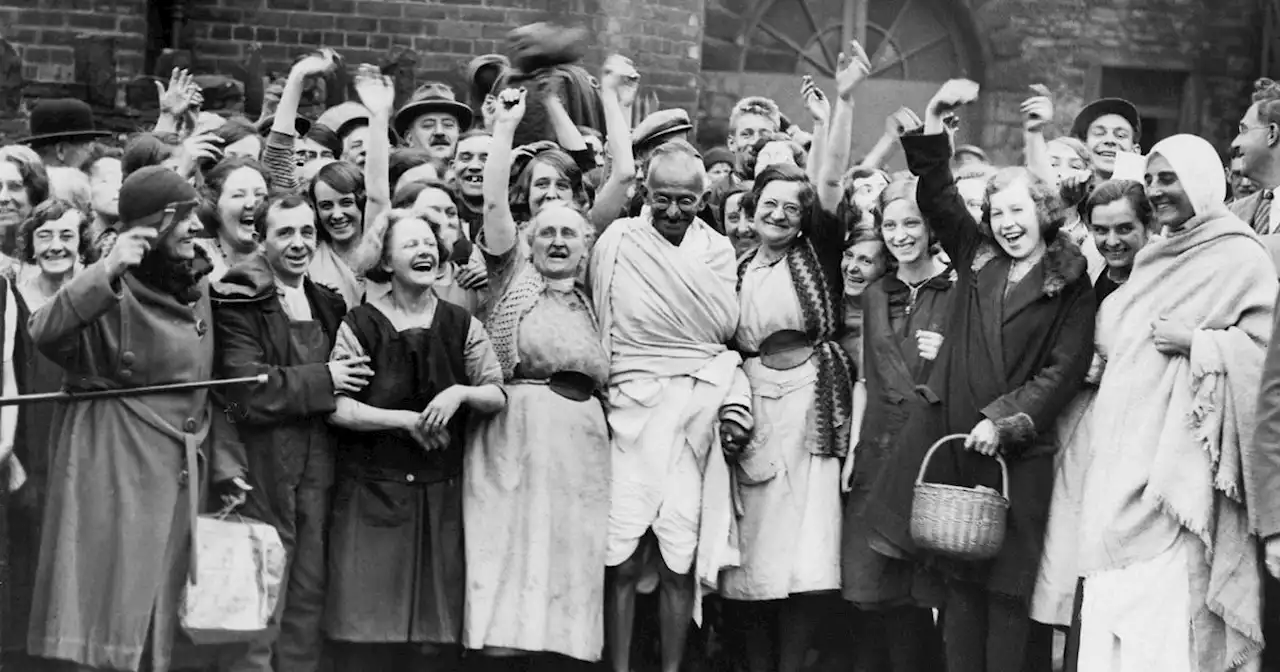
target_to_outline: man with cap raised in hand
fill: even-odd
[[[97,138],[111,136],[111,132],[97,130],[94,124],[92,110],[88,104],[72,98],[42,100],[31,109],[29,120],[30,136],[20,140],[18,144],[26,144],[38,153],[46,167],[78,167],[89,155],[93,141]]]
[[[145,657],[151,670],[170,668],[181,593],[193,564],[195,522],[203,499],[202,484],[212,483],[229,509],[243,502],[246,490],[243,447],[206,387],[190,390],[111,398],[63,405],[54,423],[52,472],[61,475],[49,488],[27,647],[32,656],[62,660],[92,669],[139,670]],[[195,214],[198,192],[176,173],[157,165],[136,170],[124,181],[120,196],[121,233],[107,257],[79,273],[29,319],[30,338],[44,355],[64,366],[67,388],[73,391],[208,381],[214,377],[214,338],[207,277],[213,266],[194,242],[203,229]]]
[[[409,146],[424,149],[435,158],[448,162],[453,159],[460,133],[467,130],[471,125],[473,113],[470,107],[457,101],[452,88],[442,82],[428,82],[417,89],[409,101],[396,114],[394,120],[395,131],[404,138]]]

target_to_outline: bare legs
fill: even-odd
[[[648,556],[646,545],[655,543],[651,536],[646,535],[629,558],[619,565],[607,569],[606,608],[606,634],[609,644],[610,663],[614,672],[630,672],[630,663],[637,588],[645,569],[645,562]],[[663,672],[678,672],[683,655],[687,636],[693,613],[695,590],[693,574],[676,574],[659,559],[659,619],[661,642],[661,666]]]

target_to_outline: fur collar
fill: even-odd
[[[1087,261],[1082,251],[1068,236],[1059,232],[1049,244],[1041,261],[1044,271],[1042,290],[1047,297],[1057,296],[1068,286],[1087,272]],[[971,266],[972,271],[976,274],[988,263],[994,259],[1007,256],[997,244],[989,240],[985,240],[976,254]]]

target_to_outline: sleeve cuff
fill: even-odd
[[[931,135],[916,134],[901,136],[900,140],[910,169],[914,174],[919,175],[938,163],[950,160],[952,153],[950,138],[944,132]]]
[[[1008,448],[1023,447],[1033,442],[1038,434],[1031,416],[1025,413],[1018,413],[1010,416],[993,419],[1000,441],[1000,445]]]
[[[737,404],[732,404],[720,408],[719,418],[721,422],[728,421],[733,421],[750,432],[754,427],[754,420],[748,408]]]

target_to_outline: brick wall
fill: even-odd
[[[24,59],[23,76],[29,81],[66,84],[75,81],[75,64],[73,47],[78,35],[107,35],[116,37],[115,45],[118,72],[127,77],[142,71],[145,44],[146,0],[0,0],[0,36],[15,44]]]

